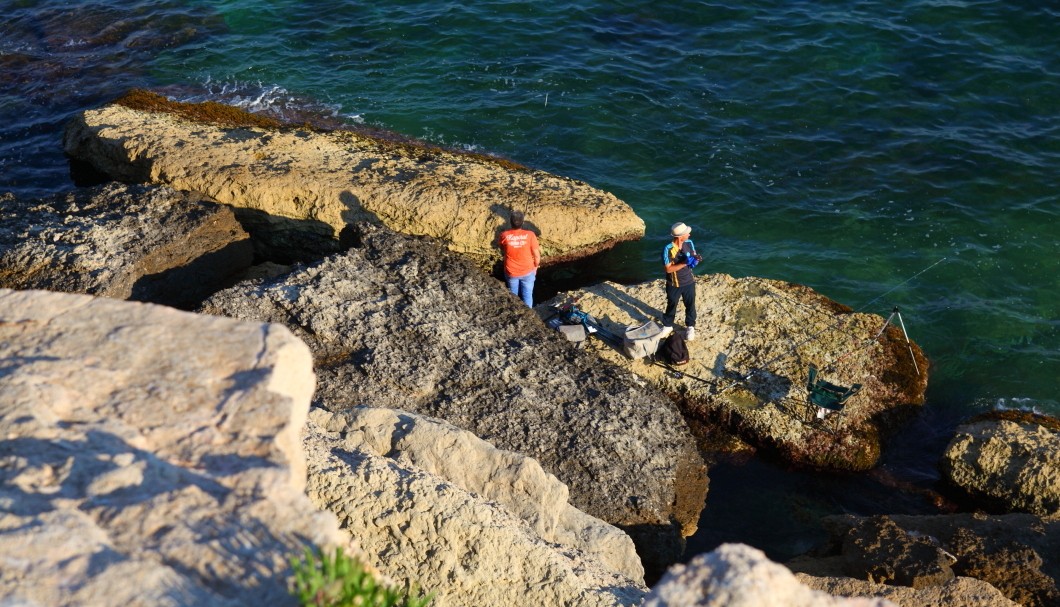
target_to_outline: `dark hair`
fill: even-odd
[[[524,218],[524,214],[519,211],[512,211],[510,215],[510,221],[512,228],[517,229],[521,229],[523,225]]]

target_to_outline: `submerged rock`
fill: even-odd
[[[299,555],[305,542],[353,549],[333,515],[318,511],[305,495],[305,457],[299,440],[314,384],[309,351],[283,327],[200,316],[164,307],[76,295],[0,289],[0,555],[0,603],[51,605],[293,605],[286,587],[289,557]]]
[[[378,568],[393,579],[413,581],[433,593],[435,607],[492,605],[519,606],[559,605],[613,607],[639,605],[644,596],[643,573],[628,535],[572,508],[565,501],[565,488],[530,459],[500,450],[449,424],[390,409],[357,409],[335,414],[314,408],[304,437],[309,467],[308,493],[318,506],[333,511]]]
[[[999,411],[985,414],[959,426],[940,461],[942,476],[950,484],[988,510],[1028,512],[1042,516],[1060,516],[1060,419],[1016,411]]]
[[[132,182],[156,182],[203,193],[223,203],[248,210],[243,221],[259,223],[255,236],[270,240],[273,247],[290,251],[335,252],[337,240],[348,225],[364,220],[377,221],[399,232],[434,237],[475,260],[480,267],[490,268],[500,257],[494,244],[512,209],[525,210],[528,228],[538,232],[544,264],[577,259],[644,235],[645,224],[621,199],[581,182],[532,170],[491,157],[445,150],[414,142],[390,140],[347,131],[323,132],[289,127],[218,104],[181,104],[138,90],[115,103],[79,114],[68,125],[64,140],[66,153],[112,178]]]
[[[40,200],[24,201],[10,196],[0,197],[0,287],[19,289],[43,289],[159,303],[182,308],[193,308],[211,293],[231,283],[231,278],[249,268],[254,254],[248,237],[229,208],[204,200],[201,195],[178,192],[166,187],[111,184]]]
[[[686,537],[694,532],[706,493],[706,471],[687,426],[672,401],[627,371],[574,348],[541,323],[497,281],[486,276],[465,259],[426,240],[410,238],[377,226],[362,224],[359,247],[275,279],[242,283],[205,301],[203,312],[284,323],[311,346],[317,366],[318,388],[315,403],[332,412],[362,406],[402,409],[443,420],[477,435],[498,448],[532,457],[568,487],[572,506],[630,533],[650,578],[679,557]]]
[[[907,343],[900,329],[890,325],[883,331],[885,319],[877,315],[857,313],[803,286],[758,278],[735,278],[720,274],[699,276],[696,285],[698,317],[695,340],[687,343],[691,359],[676,375],[673,370],[644,358],[631,362],[616,345],[594,339],[591,347],[603,357],[633,371],[680,402],[686,415],[701,421],[703,430],[720,426],[756,447],[794,463],[824,468],[860,471],[873,467],[880,456],[882,439],[923,405],[929,367],[918,346]],[[607,282],[562,295],[537,307],[538,314],[546,318],[552,314],[550,307],[572,299],[607,331],[621,339],[626,327],[661,318],[666,303],[662,280],[628,286]],[[827,381],[844,386],[862,384],[861,392],[849,399],[843,410],[819,421],[807,399],[808,368],[813,363]]]

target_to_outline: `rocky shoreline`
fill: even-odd
[[[1060,426],[1055,419],[1008,413],[972,420],[958,430],[941,463],[947,492],[970,513],[922,517],[841,517],[823,521],[833,540],[782,569],[747,547],[725,546],[686,565],[675,565],[709,498],[708,464],[722,445],[813,468],[858,471],[872,469],[887,441],[923,404],[930,366],[924,354],[876,315],[858,314],[799,285],[710,274],[700,280],[701,330],[683,374],[628,358],[601,339],[579,348],[545,325],[549,303],[528,311],[488,274],[497,257],[489,243],[511,209],[531,206],[552,264],[577,259],[643,233],[643,222],[615,197],[582,184],[491,159],[354,136],[261,123],[229,109],[167,104],[143,95],[78,115],[67,128],[66,152],[114,182],[43,200],[0,197],[0,424],[4,437],[0,522],[0,596],[24,604],[290,604],[283,585],[287,559],[303,544],[342,546],[399,584],[418,583],[436,594],[435,605],[738,605],[728,590],[756,583],[765,595],[801,605],[1055,605],[1060,603]],[[661,314],[661,286],[605,283],[565,295],[613,333]],[[865,385],[845,414],[817,424],[799,396],[809,363],[826,368],[833,381]],[[538,195],[526,198],[528,175]]]

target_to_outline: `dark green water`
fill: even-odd
[[[1060,10],[1045,3],[959,0],[705,2],[373,2],[232,0],[223,2],[68,2],[3,0],[0,30],[0,189],[33,196],[71,187],[60,147],[62,125],[73,112],[107,101],[131,86],[148,86],[182,100],[216,99],[293,118],[310,115],[395,130],[430,142],[498,154],[525,164],[587,181],[626,200],[648,223],[648,238],[617,248],[591,267],[572,272],[571,280],[636,282],[659,277],[657,250],[675,220],[691,224],[708,271],[769,277],[806,284],[843,303],[883,315],[899,304],[911,336],[933,360],[929,401],[922,417],[890,448],[884,465],[906,480],[927,486],[948,431],[963,417],[998,406],[1060,414],[1060,245]],[[922,506],[865,478],[819,480],[760,464],[716,473],[709,507],[700,544],[708,547],[719,529],[783,555],[807,540],[799,521],[792,522],[795,538],[754,535],[777,514],[760,500],[762,485],[776,486],[778,508],[785,512],[871,511],[873,506],[913,511]],[[744,525],[725,519],[727,507]]]

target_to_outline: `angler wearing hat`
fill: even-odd
[[[663,318],[663,337],[673,332],[673,326],[679,302],[683,302],[685,309],[686,340],[690,341],[695,339],[694,328],[697,316],[694,277],[692,271],[703,258],[696,253],[694,244],[690,239],[691,228],[683,222],[677,222],[671,228],[672,241],[665,246],[663,253],[664,270],[666,274],[666,292],[667,304]]]
[[[511,229],[501,232],[498,243],[504,259],[504,273],[511,292],[520,298],[529,307],[533,306],[533,291],[537,270],[540,265],[540,252],[536,234],[529,230],[523,229],[524,215],[521,211],[511,211],[510,216]]]

